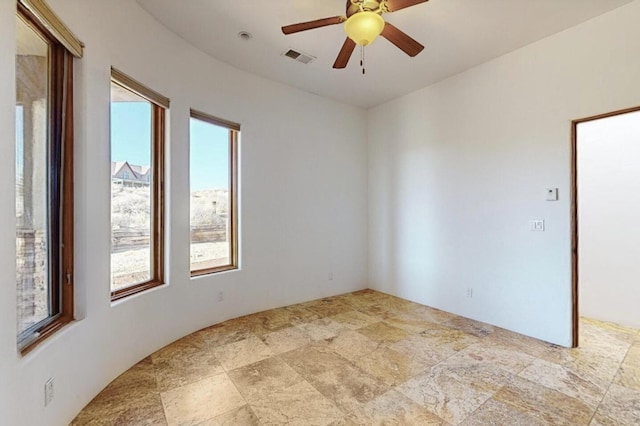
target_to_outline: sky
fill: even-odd
[[[190,170],[191,190],[228,188],[229,130],[225,128],[197,120],[191,119],[190,124]],[[151,129],[151,105],[147,102],[111,102],[111,157],[113,162],[126,161],[134,165],[147,166],[151,164],[150,153]],[[171,153],[168,148],[166,152]]]

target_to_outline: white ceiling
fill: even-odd
[[[362,107],[371,107],[433,83],[629,3],[634,0],[435,0],[383,16],[387,20],[426,46],[425,50],[413,59],[381,37],[365,49],[367,74],[363,77],[359,64],[359,46],[345,70],[334,70],[332,66],[345,38],[342,26],[336,25],[285,36],[279,28],[284,25],[344,14],[346,0],[182,0],[137,0],[140,5],[168,28],[204,52],[237,68],[320,95]],[[307,66],[282,55],[289,47],[317,57],[315,61]],[[254,36],[250,41],[241,40],[237,34],[241,31],[249,31]]]

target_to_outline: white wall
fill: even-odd
[[[640,104],[640,87],[636,78],[640,73],[640,1],[631,4],[424,89],[378,107],[369,111],[369,279],[372,287],[442,309],[562,345],[571,345],[570,172],[570,120]],[[547,232],[529,232],[529,220],[545,219]],[[545,188],[559,188],[559,202],[545,202]],[[473,299],[465,296],[468,287],[473,287]]]
[[[638,257],[640,247],[640,111],[604,119],[582,123],[578,127],[578,148],[577,152],[578,182],[579,287],[580,315],[640,328],[640,263]]]
[[[76,0],[49,0],[49,4],[86,44],[86,56],[77,62],[76,197],[76,309],[79,320],[51,338],[24,358],[16,353],[14,194],[14,105],[15,0],[0,2],[0,124],[6,139],[0,147],[0,268],[0,425],[64,425],[112,379],[146,355],[185,334],[231,317],[367,287],[367,227],[366,112],[246,74],[211,58],[194,49],[153,20],[131,0],[92,1]],[[168,285],[111,306],[109,299],[109,206],[110,196],[109,111],[109,70],[112,65],[171,98],[168,174]],[[189,280],[188,116],[190,107],[241,123],[241,271]],[[48,377],[56,377],[55,399],[49,407],[43,408],[43,385]],[[223,289],[226,301],[217,303],[215,295]],[[328,281],[328,271],[333,271],[334,280]]]

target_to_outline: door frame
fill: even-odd
[[[579,242],[578,227],[578,180],[577,151],[578,137],[577,130],[578,124],[640,111],[640,106],[638,106],[574,120],[571,123],[571,249],[572,315],[572,347],[578,347],[579,341],[579,295],[578,288],[579,284],[578,267],[578,246]]]

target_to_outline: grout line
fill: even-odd
[[[626,359],[633,344],[631,344],[627,350],[624,357],[623,357],[621,362],[619,363],[618,368],[602,397],[596,408],[592,417],[591,418],[590,423],[593,422],[593,421],[605,398],[608,394],[616,378],[620,372],[621,369],[623,364]]]

